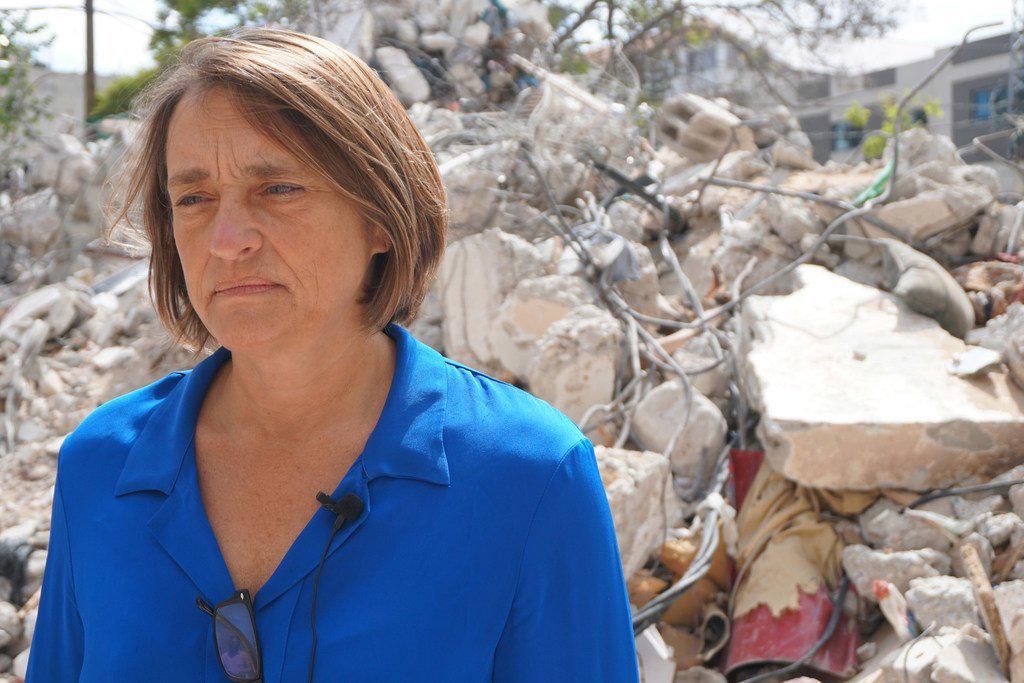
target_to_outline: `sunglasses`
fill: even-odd
[[[262,683],[262,663],[260,645],[256,634],[255,617],[251,597],[248,589],[240,589],[231,597],[213,606],[201,596],[196,597],[197,606],[213,618],[215,643],[220,663],[228,679],[241,683]],[[314,582],[311,609],[312,649],[311,647],[308,681],[312,683],[317,640],[315,615],[318,584],[329,547],[335,535],[346,522],[352,522],[359,518],[364,509],[364,503],[355,493],[349,493],[336,502],[321,490],[315,496],[323,507],[336,516],[331,533],[318,565]]]
[[[261,651],[256,633],[255,620],[250,593],[246,588],[238,591],[231,597],[213,606],[200,596],[196,598],[197,606],[213,618],[215,643],[220,663],[225,674],[232,681],[251,683],[262,683],[262,664]]]

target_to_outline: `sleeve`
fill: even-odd
[[[61,485],[61,477],[59,469],[54,489],[49,542],[41,587],[39,606],[31,643],[25,683],[42,683],[52,681],[78,681],[83,659],[84,631],[76,600],[66,514]]]
[[[512,607],[494,655],[494,682],[575,681],[627,683],[640,680],[628,599],[612,517],[598,469],[593,445],[586,437],[567,451],[549,482],[531,521]]]

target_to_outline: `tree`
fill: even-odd
[[[152,34],[149,46],[157,65],[114,80],[98,97],[96,107],[89,113],[91,117],[110,116],[128,111],[135,96],[175,59],[183,46],[195,38],[210,35],[222,35],[237,27],[249,25],[276,25],[287,26],[313,15],[319,3],[315,0],[248,0],[241,2],[230,0],[160,0],[161,5],[157,12],[158,27]]]
[[[896,118],[899,102],[894,94],[886,93],[880,100],[882,119],[880,130],[864,139],[861,150],[865,160],[882,158],[888,139],[894,134]],[[943,114],[940,101],[935,97],[926,100],[916,97],[904,107],[901,117],[901,131],[916,126],[927,126],[928,121],[941,118]],[[867,127],[871,111],[855,101],[844,113],[844,119],[855,129],[864,131]]]
[[[44,39],[38,34],[45,29],[44,25],[29,26],[28,13],[0,9],[0,179],[5,179],[13,169],[26,161],[22,156],[27,142],[37,136],[39,123],[53,116],[48,109],[50,98],[39,93],[31,80],[30,71],[37,50],[49,44],[54,38]],[[0,185],[6,185],[6,181],[0,181]]]
[[[799,54],[815,65],[828,66],[828,46],[835,42],[883,35],[894,27],[902,9],[896,2],[883,0],[719,0],[715,2],[690,2],[686,0],[592,0],[577,10],[561,5],[556,15],[562,17],[556,27],[556,46],[573,46],[583,49],[596,42],[612,39],[620,42],[625,53],[642,73],[658,69],[647,66],[660,62],[678,66],[677,58],[684,48],[699,46],[713,39],[729,43],[741,57],[742,66],[756,73],[765,88],[786,105],[791,104],[781,91],[781,83],[795,90],[786,61],[775,57],[784,48],[790,53]],[[552,0],[555,5],[567,0]]]

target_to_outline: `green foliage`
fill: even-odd
[[[295,17],[309,9],[309,0],[249,0],[242,2],[231,0],[162,0],[156,16],[160,25],[151,36],[149,47],[157,65],[117,79],[97,96],[97,104],[90,114],[91,119],[124,113],[130,109],[133,98],[165,68],[174,62],[182,47],[193,39],[208,35],[221,35],[235,28],[247,25],[266,25],[272,21],[287,25],[289,17]]]
[[[23,157],[25,142],[36,135],[40,121],[53,117],[48,108],[51,98],[39,94],[30,79],[30,70],[36,50],[51,43],[54,37],[43,39],[38,35],[45,27],[41,25],[31,26],[28,22],[28,13],[0,9],[0,178],[5,177],[16,166],[26,162]]]
[[[245,0],[241,2],[234,0],[160,0],[161,7],[156,11],[160,27],[151,35],[150,48],[158,65],[165,66],[171,61],[185,44],[196,38],[208,35],[221,35],[237,27],[248,25],[267,25],[272,22],[287,25],[290,19],[310,11],[310,0]],[[172,16],[176,19],[176,23],[171,23]]]
[[[868,123],[870,116],[870,109],[861,105],[856,100],[844,111],[844,119],[855,129],[860,130],[864,130]]]
[[[113,81],[101,92],[97,96],[96,105],[89,114],[89,119],[96,119],[115,115],[130,111],[133,100],[140,91],[154,79],[160,71],[160,67],[152,67],[138,71],[134,74],[119,77]]]
[[[862,142],[862,153],[865,160],[871,160],[881,158],[885,150],[887,141],[894,133],[899,100],[890,92],[880,97],[880,109],[882,116],[881,132],[869,136]],[[904,108],[900,117],[900,129],[905,130],[914,126],[924,125],[921,121],[915,121],[912,115],[913,111],[920,110],[929,122],[941,118],[943,114],[940,101],[935,97],[925,100],[915,97]],[[871,111],[855,101],[844,113],[844,118],[855,129],[864,130],[867,126]]]

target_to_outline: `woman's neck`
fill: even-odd
[[[214,418],[218,430],[261,443],[296,444],[350,433],[369,421],[372,426],[383,407],[396,366],[396,343],[381,330],[367,336],[355,335],[339,340],[328,348],[319,345],[285,353],[278,352],[266,355],[232,351],[232,357],[217,374],[210,388],[215,403]]]

